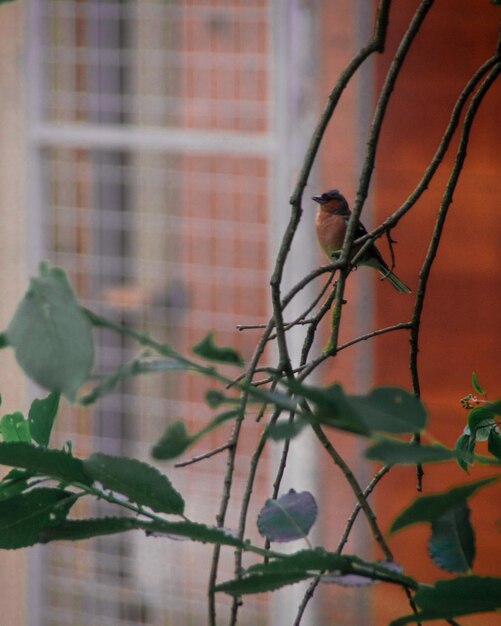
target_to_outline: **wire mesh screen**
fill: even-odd
[[[37,0],[33,27],[43,35],[31,44],[39,46],[39,127],[44,129],[44,145],[37,152],[42,174],[41,189],[45,251],[53,263],[64,268],[83,303],[95,311],[147,332],[185,353],[212,328],[222,344],[232,343],[248,358],[257,335],[236,332],[235,325],[262,323],[267,315],[268,196],[271,153],[245,150],[249,136],[264,137],[269,131],[270,12],[266,1],[166,0]],[[100,626],[201,624],[206,614],[206,581],[211,548],[129,534],[84,542],[44,547],[43,603],[38,618],[43,626]],[[204,382],[185,374],[155,375],[124,383],[92,409],[67,407],[57,436],[60,443],[70,438],[78,455],[100,450],[151,460],[148,451],[170,421],[181,418],[196,430],[215,414],[204,401]],[[188,517],[214,524],[226,462],[221,455],[185,470],[162,467],[185,498]],[[109,331],[98,333],[98,372],[105,373],[138,355],[138,346]],[[266,608],[260,599],[251,601],[242,623],[266,624]],[[230,425],[193,450],[193,454],[224,442]],[[85,516],[111,513],[104,505],[92,506],[83,502],[77,512]],[[240,492],[247,462],[244,449],[233,492]],[[249,423],[245,440],[250,452],[258,434],[257,427]],[[165,137],[165,149],[147,147],[152,133]],[[169,130],[182,131],[181,146],[169,147]],[[220,576],[232,577],[232,559],[230,554]],[[231,145],[225,146],[217,136],[222,131],[231,135]],[[237,526],[236,511],[230,511],[227,526]],[[111,128],[120,141],[105,144]],[[132,129],[137,139],[133,146],[126,143]],[[198,143],[201,131],[206,133],[203,151]]]
[[[152,125],[187,125],[196,128],[255,131],[264,131],[267,126],[268,43],[267,0],[232,1],[142,0],[107,1],[103,0],[46,0],[46,32],[52,45],[45,58],[45,70],[51,82],[51,91],[47,99],[47,117],[59,121],[133,120],[138,123]]]

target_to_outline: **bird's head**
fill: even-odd
[[[345,198],[338,189],[332,189],[318,196],[313,196],[312,199],[320,205],[322,210],[341,215],[349,215],[350,212],[348,204]]]

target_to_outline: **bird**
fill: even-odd
[[[343,244],[348,222],[351,212],[347,201],[338,189],[333,189],[311,198],[318,204],[316,215],[316,234],[320,246],[331,261],[334,254],[340,251]],[[358,264],[371,267],[379,271],[383,278],[389,281],[396,290],[402,293],[411,293],[410,289],[391,271],[375,244],[372,242],[361,258],[357,260]],[[362,223],[358,223],[355,235],[356,239],[368,233]],[[357,253],[361,246],[357,246],[351,249],[351,259]]]

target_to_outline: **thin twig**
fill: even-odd
[[[387,560],[393,560],[392,553],[383,536],[377,524],[376,518],[364,495],[364,494],[355,476],[349,467],[328,439],[320,425],[313,423],[312,429],[322,445],[333,461],[341,470],[352,490],[360,506],[366,517],[370,528],[375,540],[381,548]]]
[[[273,316],[277,333],[277,344],[279,352],[281,368],[289,374],[292,370],[283,325],[283,310],[280,292],[284,266],[296,231],[302,214],[301,203],[302,195],[308,180],[320,145],[328,125],[340,98],[346,87],[364,61],[374,53],[383,51],[388,23],[388,16],[391,0],[381,0],[376,17],[374,34],[371,40],[350,62],[340,76],[328,99],[326,106],[312,135],[295,188],[290,201],[291,207],[291,213],[288,226],[284,234],[276,260],[275,267],[270,281]]]
[[[411,323],[409,364],[413,389],[416,396],[420,397],[420,386],[418,366],[419,339],[421,322],[428,281],[434,261],[436,257],[448,211],[453,200],[453,195],[459,179],[466,157],[471,128],[477,112],[484,97],[492,84],[501,72],[501,63],[497,62],[491,69],[473,97],[466,113],[461,133],[455,160],[448,180],[445,187],[434,228],[428,249],[420,271],[415,303]],[[423,466],[417,465],[417,490],[422,491]],[[419,441],[418,434],[415,439]]]
[[[419,344],[420,325],[428,281],[433,263],[436,257],[443,229],[448,212],[453,199],[453,195],[466,158],[467,148],[471,128],[477,112],[484,97],[492,84],[501,72],[501,62],[498,61],[490,71],[476,93],[473,97],[466,113],[454,164],[443,194],[435,225],[427,252],[420,271],[415,305],[411,321],[412,327],[410,341],[411,345],[410,358],[410,368],[415,395],[420,396],[420,388],[417,363]]]
[[[358,501],[348,519],[342,536],[335,552],[341,553],[348,539],[354,523],[361,509],[361,505]],[[363,497],[367,499],[381,479],[390,471],[391,467],[390,465],[385,465],[376,472],[370,482],[364,490]]]
[[[397,225],[400,220],[414,205],[427,188],[443,159],[448,149],[453,136],[458,126],[464,106],[483,76],[499,61],[499,53],[485,61],[471,77],[461,92],[452,110],[448,124],[441,138],[436,151],[419,182],[403,204],[379,225],[367,234],[354,241],[356,247],[367,242],[372,242],[377,238]],[[360,248],[353,260],[355,262],[364,251]]]
[[[294,626],[299,625],[307,605],[312,598],[317,587],[321,580],[321,576],[316,576],[309,585],[298,608],[298,611],[294,622]],[[352,527],[358,514],[361,509],[360,503],[358,501],[352,513],[348,519],[343,535],[339,543],[336,552],[341,553],[350,533]],[[390,470],[390,466],[383,466],[374,476],[363,492],[363,496],[367,499],[381,479]]]
[[[355,344],[380,335],[400,330],[409,330],[412,326],[412,322],[402,322],[380,329],[374,330],[350,340],[342,344],[337,347],[337,353]],[[333,355],[331,351],[328,351],[311,360],[307,365],[302,368],[298,368],[301,372],[300,380],[304,380],[308,376],[322,363]]]
[[[335,303],[334,305],[329,346],[329,352],[331,356],[335,356],[337,349],[337,345],[342,315],[342,308],[346,278],[350,270],[348,264],[363,206],[366,200],[374,166],[379,137],[386,110],[398,76],[408,52],[434,0],[422,0],[413,16],[392,60],[377,102],[369,134],[366,153],[359,184],[355,205],[348,222],[344,240],[339,257],[341,266]]]
[[[174,466],[176,468],[185,467],[206,459],[210,458],[226,450],[231,446],[228,442],[209,451],[198,455],[191,458],[187,460],[175,463]]]

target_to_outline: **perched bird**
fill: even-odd
[[[312,198],[318,205],[316,216],[316,231],[319,244],[331,261],[334,253],[340,251],[343,243],[349,218],[351,212],[345,198],[336,188]],[[389,268],[374,243],[372,243],[357,263],[361,265],[367,265],[379,271],[383,278],[389,281],[397,291],[405,293],[412,292]],[[366,228],[360,222],[356,229],[355,239],[367,234]],[[360,247],[352,247],[351,254],[352,259]]]

